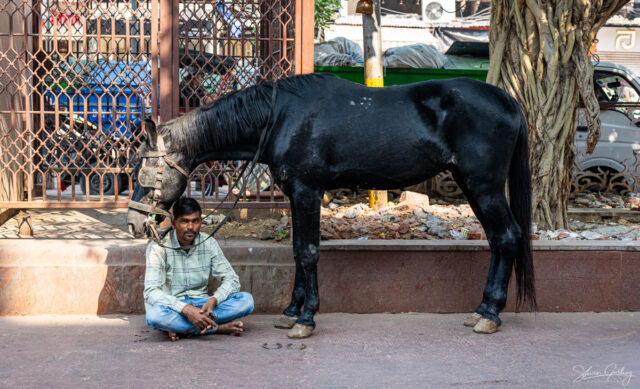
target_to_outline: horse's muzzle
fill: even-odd
[[[144,226],[147,216],[133,209],[129,209],[127,216],[127,223],[129,232],[133,238],[141,238],[145,237],[145,228]]]

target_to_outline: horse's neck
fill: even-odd
[[[257,150],[257,146],[248,145],[250,146],[231,146],[225,150],[212,150],[201,153],[195,157],[195,166],[205,162],[216,160],[252,160]]]
[[[196,163],[201,163],[213,160],[252,160],[258,149],[261,136],[267,124],[268,119],[265,116],[263,119],[254,121],[251,126],[241,125],[237,123],[230,127],[235,129],[238,132],[234,134],[228,134],[227,140],[224,144],[217,147],[210,147],[198,154],[196,158]],[[215,107],[211,109],[223,109],[226,107]],[[210,130],[215,131],[215,128]]]

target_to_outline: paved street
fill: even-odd
[[[462,325],[465,314],[321,314],[317,316],[318,329],[310,339],[293,341],[286,338],[286,331],[273,328],[270,323],[276,316],[254,315],[245,320],[247,331],[241,338],[219,335],[186,339],[171,344],[163,333],[146,329],[143,316],[48,316],[0,317],[0,387],[12,388],[51,387],[145,387],[310,388],[436,388],[460,387],[585,388],[640,387],[640,313],[578,313],[504,314],[502,330],[492,335],[478,335]]]

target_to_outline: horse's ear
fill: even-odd
[[[147,118],[143,122],[143,128],[147,136],[147,137],[149,144],[152,148],[156,148],[157,144],[157,129],[155,124],[152,120]]]

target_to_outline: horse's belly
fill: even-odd
[[[420,183],[437,174],[446,168],[446,163],[440,158],[433,158],[427,155],[420,158],[411,158],[405,154],[383,154],[375,158],[368,158],[360,160],[347,160],[330,167],[330,188],[351,187],[357,187],[367,189],[395,189]]]

